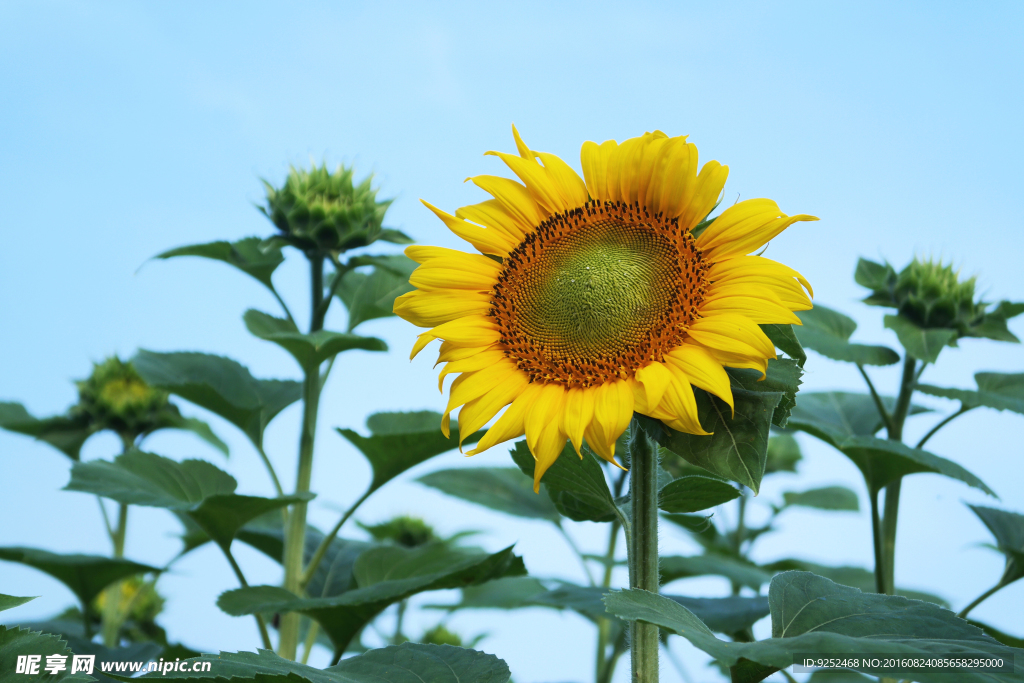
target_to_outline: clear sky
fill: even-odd
[[[510,127],[515,122],[530,147],[558,154],[577,167],[582,141],[628,138],[652,129],[691,136],[703,156],[731,166],[726,198],[772,197],[788,213],[815,213],[821,222],[798,224],[770,245],[768,255],[801,270],[813,283],[818,302],[846,310],[862,324],[857,339],[897,344],[850,277],[859,254],[902,265],[915,254],[948,258],[978,278],[988,297],[1023,300],[1021,219],[1023,11],[1021,3],[871,2],[629,3],[55,2],[0,2],[0,358],[0,400],[22,400],[37,416],[61,412],[75,399],[72,382],[109,353],[131,356],[136,348],[212,351],[237,358],[263,377],[297,376],[290,356],[247,335],[240,318],[246,307],[275,308],[261,287],[225,266],[193,259],[143,265],[152,254],[183,244],[270,234],[272,228],[252,206],[262,198],[259,178],[282,181],[289,164],[344,161],[375,175],[384,195],[396,198],[387,221],[425,243],[459,245],[417,200],[422,197],[447,210],[484,198],[464,177],[505,171],[485,150],[514,150]],[[360,328],[388,340],[392,353],[343,355],[324,399],[314,486],[320,492],[311,519],[324,526],[365,486],[369,468],[331,428],[361,425],[371,411],[443,407],[429,359],[405,360],[416,330],[399,320],[385,320]],[[995,503],[978,492],[932,475],[915,475],[905,484],[896,582],[945,595],[957,609],[996,581],[1002,558],[976,545],[990,539],[962,501]],[[94,500],[63,491],[69,464],[62,455],[22,437],[0,433],[0,543],[81,552],[107,552]],[[422,515],[444,532],[483,528],[494,550],[514,541],[532,573],[581,580],[579,570],[552,530],[464,505],[411,482],[420,473],[465,462],[453,453],[423,466],[368,502],[359,517],[371,523],[401,512]],[[510,615],[466,614],[452,622],[465,635],[487,631],[481,647],[506,659],[519,683],[589,679],[593,656],[592,627],[575,615],[535,611]],[[197,648],[252,649],[257,643],[251,621],[222,615],[211,601],[236,583],[222,557],[205,547],[160,581],[170,599],[164,621],[171,636]],[[1024,512],[1024,417],[979,409],[956,422],[931,442],[931,449],[968,467],[996,490],[1007,508]],[[867,515],[793,513],[760,545],[759,560],[789,556],[871,566]],[[932,383],[970,387],[976,370],[1024,371],[1024,347],[968,340],[924,376]],[[801,478],[782,476],[761,493],[770,502],[786,488],[845,482],[864,496],[858,473],[844,457],[803,436],[807,460]],[[5,619],[44,617],[71,602],[70,594],[46,576],[4,562],[0,567],[0,593],[44,596]],[[132,519],[127,553],[140,561],[164,562],[176,524],[163,510],[144,510]],[[229,424],[208,418],[234,450],[226,464],[247,493],[271,492],[251,447]],[[1023,581],[976,610],[974,616],[1022,636]],[[811,355],[805,389],[860,388],[856,371]],[[298,410],[293,406],[268,431],[269,452],[284,473],[295,451]],[[221,457],[190,436],[157,435],[149,446],[174,456]],[[245,547],[237,552],[256,583],[276,581],[276,566]],[[297,262],[278,271],[279,288],[302,308],[303,282]],[[680,583],[677,592],[721,595],[725,584],[711,579]],[[595,524],[572,528],[582,546],[597,550],[603,533]],[[701,681],[711,677],[681,640],[673,645]],[[505,449],[493,449],[466,465],[510,465]],[[95,439],[84,457],[110,457],[115,441]],[[678,553],[693,549],[666,530],[662,544]],[[932,422],[912,421],[909,436],[922,434]],[[896,371],[882,371],[878,381],[894,386]]]

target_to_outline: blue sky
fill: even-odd
[[[109,353],[130,356],[136,348],[217,352],[239,359],[261,377],[295,376],[290,357],[248,336],[239,317],[248,306],[275,310],[261,288],[226,267],[194,260],[144,265],[149,257],[171,246],[271,232],[252,204],[261,200],[260,177],[279,183],[289,166],[315,160],[354,163],[359,174],[374,172],[383,195],[396,198],[388,221],[426,244],[460,245],[418,201],[419,197],[448,210],[483,198],[465,177],[503,170],[484,150],[512,150],[512,122],[532,148],[557,153],[577,167],[582,141],[626,138],[653,129],[691,136],[703,156],[731,166],[725,198],[771,196],[788,213],[813,213],[821,222],[798,224],[771,244],[768,255],[796,267],[813,282],[818,302],[845,310],[861,323],[858,339],[897,344],[850,277],[859,254],[902,265],[915,254],[948,258],[978,279],[988,297],[1024,300],[1021,275],[1022,81],[1024,12],[1018,3],[357,3],[99,3],[0,2],[0,206],[4,206],[0,263],[0,399],[22,400],[37,416],[63,411],[75,398],[72,382]],[[389,319],[361,328],[390,342],[392,353],[344,356],[324,398],[315,485],[321,492],[312,520],[324,526],[366,484],[368,467],[331,431],[335,425],[361,428],[366,415],[377,410],[442,408],[429,359],[404,360],[416,330]],[[961,501],[986,502],[982,494],[931,475],[908,479],[901,519],[897,582],[941,593],[959,608],[996,580],[1002,559],[976,546],[988,535]],[[1,513],[0,544],[106,552],[94,500],[62,491],[69,465],[62,456],[24,438],[0,433]],[[366,504],[361,518],[373,522],[401,512],[422,514],[444,531],[485,528],[489,547],[515,542],[534,573],[580,580],[579,571],[552,531],[455,502],[410,481],[422,471],[464,463],[456,453],[435,460]],[[517,681],[573,680],[592,665],[592,629],[574,615],[532,612],[494,618],[486,613],[456,617],[459,630],[493,634],[480,646],[508,660]],[[171,635],[197,647],[250,650],[256,643],[251,623],[222,615],[210,602],[235,582],[222,558],[208,549],[197,553],[161,583],[172,598],[165,620]],[[933,439],[931,449],[968,467],[996,490],[1007,508],[1024,512],[1021,416],[975,410]],[[790,555],[871,566],[867,515],[791,515],[759,551],[764,560]],[[1021,346],[967,341],[924,377],[933,383],[969,387],[977,370],[1022,371]],[[805,438],[805,474],[766,486],[766,501],[788,488],[844,482],[863,494],[857,471],[841,456]],[[71,596],[47,577],[0,563],[0,593],[44,596],[10,618],[42,617],[69,602]],[[175,523],[159,511],[143,511],[132,520],[128,554],[144,562],[165,560]],[[230,425],[210,419],[234,449],[227,467],[247,492],[270,492],[255,455]],[[975,611],[977,618],[1019,632],[1024,586],[1018,583]],[[857,372],[814,356],[807,365],[806,389],[860,388]],[[293,407],[269,429],[269,450],[283,472],[293,455],[299,411]],[[176,456],[220,457],[188,436],[159,435],[149,447]],[[278,273],[279,288],[301,309],[304,293],[299,264],[288,263]],[[275,566],[243,548],[255,582],[275,581]],[[602,532],[594,525],[573,528],[581,544],[597,549]],[[680,586],[693,593],[721,594],[722,583],[704,579]],[[510,464],[502,449],[468,460],[467,466]],[[116,445],[97,438],[84,456],[108,457]],[[679,642],[674,647],[698,673],[701,661]],[[686,543],[665,530],[663,543],[686,553]],[[912,437],[931,425],[923,418],[910,426]],[[893,386],[896,372],[882,371],[878,381]]]

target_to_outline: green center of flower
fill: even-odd
[[[663,353],[681,343],[688,325],[698,314],[698,306],[703,300],[706,268],[690,234],[681,232],[676,221],[648,216],[638,206],[591,201],[585,207],[553,216],[537,227],[507,259],[494,291],[491,314],[498,322],[507,356],[535,381],[560,383],[570,387],[587,387],[628,376],[651,360],[661,360]]]

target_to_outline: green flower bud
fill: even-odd
[[[332,174],[325,165],[307,170],[292,167],[283,187],[275,188],[265,181],[266,206],[258,207],[281,232],[281,238],[288,243],[305,251],[316,251],[337,254],[347,250],[368,245],[381,237],[383,217],[392,200],[376,202],[377,190],[371,187],[372,175],[355,185],[353,181],[354,170],[340,165]]]
[[[92,431],[110,429],[123,436],[134,438],[158,428],[165,423],[168,411],[177,412],[176,408],[168,402],[169,393],[151,387],[138,375],[133,366],[114,356],[99,364],[95,364],[91,375],[87,380],[76,382],[79,392],[79,403],[71,408],[71,416],[87,420]]]
[[[425,632],[420,640],[421,643],[435,645],[449,645],[459,647],[463,645],[461,637],[448,629],[442,624],[438,625]]]
[[[421,519],[403,515],[377,525],[359,525],[378,541],[391,541],[399,545],[410,548],[420,546],[438,540],[432,528]]]
[[[97,613],[102,614],[106,608],[108,601],[112,599],[116,601],[116,611],[123,621],[133,621],[141,623],[152,622],[162,610],[164,605],[164,598],[160,596],[155,587],[155,580],[144,580],[138,577],[130,577],[113,584],[97,596],[94,602],[94,608]]]

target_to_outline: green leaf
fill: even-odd
[[[859,502],[857,494],[853,491],[843,486],[829,486],[798,492],[783,492],[784,506],[799,506],[815,508],[823,510],[842,511],[859,511]]]
[[[365,255],[351,258],[348,263],[349,267],[374,266],[370,273],[352,270],[344,274],[342,281],[337,289],[337,295],[347,308],[349,315],[348,328],[350,332],[361,323],[373,319],[394,316],[394,299],[414,289],[409,283],[410,274],[419,265],[401,253],[397,255]]]
[[[1010,302],[1005,300],[998,303],[995,309],[985,312],[978,321],[972,323],[964,336],[984,338],[1015,343],[1021,341],[1008,329],[1007,321],[1012,318],[1024,313],[1024,303],[1018,302]]]
[[[856,283],[871,290],[886,290],[896,285],[897,274],[890,264],[879,264],[860,257],[856,268],[854,278]]]
[[[272,291],[274,290],[271,277],[276,268],[283,262],[280,246],[272,244],[263,244],[261,238],[249,237],[233,242],[219,241],[176,248],[161,253],[152,258],[165,259],[182,256],[196,256],[225,262],[237,268],[259,281]]]
[[[350,429],[337,429],[339,433],[359,450],[369,462],[373,471],[373,478],[369,488],[371,493],[405,471],[429,459],[458,447],[459,435],[454,419],[451,425],[451,438],[445,438],[440,429],[441,414],[431,411],[413,412],[390,412],[373,414],[366,421],[371,434],[367,438]],[[483,430],[465,438],[464,445],[474,443],[484,434]]]
[[[283,380],[259,380],[254,378],[245,367],[234,361],[220,356],[188,352],[162,353],[140,350],[132,360],[136,369],[147,383],[175,394],[222,417],[238,427],[261,449],[264,430],[273,418],[285,408],[302,397],[302,382]]]
[[[929,363],[934,363],[942,349],[946,346],[955,343],[957,336],[956,329],[938,328],[922,328],[915,323],[899,315],[885,315],[884,320],[884,326],[894,331],[905,350],[914,358]]]
[[[798,365],[801,367],[805,364],[807,356],[795,332],[793,324],[766,324],[760,326],[761,328],[776,347],[792,359],[796,360]]]
[[[973,505],[967,505],[978,516],[996,539],[998,549],[1006,556],[1006,564],[1003,577],[999,583],[1006,585],[1024,577],[1024,515],[988,507]]]
[[[416,243],[413,239],[401,231],[391,228],[382,228],[382,229],[377,239],[392,243],[406,245]]]
[[[793,329],[803,347],[811,349],[830,359],[864,365],[882,366],[897,363],[900,358],[896,352],[884,346],[856,344],[848,341],[856,329],[856,323],[849,317],[837,311],[816,304],[813,309],[796,313],[804,324]]]
[[[436,471],[418,478],[419,482],[453,496],[514,516],[558,522],[560,518],[559,512],[548,497],[535,494],[530,481],[516,468],[488,468],[461,468]]]
[[[780,428],[785,427],[792,410],[796,404],[796,396],[802,381],[803,372],[797,362],[791,359],[779,358],[769,360],[766,374],[763,378],[759,372],[753,370],[727,368],[727,372],[730,376],[733,391],[740,389],[750,392],[771,394],[782,392],[782,397],[771,418],[772,425]]]
[[[856,672],[842,669],[821,669],[816,671],[807,679],[807,683],[874,683],[875,679]]]
[[[737,498],[740,494],[736,488],[728,483],[719,479],[694,475],[689,475],[678,478],[662,487],[659,492],[659,508],[664,511],[672,513],[690,513],[708,509]]]
[[[88,608],[97,595],[111,583],[127,577],[145,573],[159,573],[161,569],[123,559],[81,554],[56,554],[45,550],[23,547],[0,547],[0,559],[26,565],[48,574],[65,584],[79,599],[84,608]]]
[[[299,599],[281,588],[270,586],[260,586],[225,592],[218,600],[218,606],[227,613],[236,616],[263,613],[301,612],[317,621],[332,640],[337,651],[343,651],[354,636],[371,620],[389,605],[424,591],[463,587],[505,576],[526,574],[521,559],[512,554],[511,546],[492,555],[450,548],[442,543],[411,549],[394,546],[377,547],[362,553],[356,561],[353,573],[359,587],[334,597]]]
[[[218,450],[226,456],[229,456],[229,449],[226,443],[221,440],[213,431],[211,427],[205,422],[196,418],[187,418],[166,411],[168,413],[163,424],[157,429],[169,428],[192,432],[197,436]]]
[[[739,585],[757,590],[771,579],[771,574],[756,566],[740,559],[712,553],[698,556],[670,556],[661,558],[660,563],[661,583],[666,584],[678,579],[702,576],[722,576]]]
[[[1005,645],[1015,648],[1024,649],[1024,638],[1013,636],[997,629],[989,625],[971,619],[967,621],[972,625],[982,629],[987,634],[994,638]]]
[[[234,494],[237,484],[233,477],[205,461],[189,460],[180,463],[164,457],[139,451],[131,451],[116,458],[114,462],[96,461],[77,463],[72,470],[72,477],[66,489],[104,496],[123,503],[171,509],[188,517],[216,543],[226,550],[241,527],[262,514],[296,502],[312,499],[312,494],[264,498]]]
[[[720,640],[690,611],[666,597],[638,590],[611,593],[605,599],[608,611],[624,619],[646,621],[679,634],[726,666],[735,667],[743,658],[762,666],[736,667],[733,679],[752,683],[761,680],[776,670],[792,666],[796,654],[861,657],[868,652],[915,657],[951,654],[1009,659],[1024,653],[1004,646],[946,610],[934,605],[897,596],[867,594],[806,572],[787,572],[773,578],[769,593],[773,637],[759,642],[728,642]],[[907,678],[925,683],[949,683],[949,670],[916,672],[889,669],[885,675],[895,678]],[[1020,675],[985,673],[958,670],[958,683],[982,683],[1020,681]],[[737,679],[736,671],[751,673]]]
[[[866,593],[873,593],[876,589],[876,581],[874,572],[860,567],[846,566],[828,566],[802,560],[792,559],[783,559],[761,567],[774,573],[794,570],[810,572],[829,579],[840,585],[857,588]],[[948,608],[948,602],[942,598],[933,594],[921,591],[906,589],[896,587],[896,594],[912,599],[933,603]]]
[[[0,611],[3,611],[11,609],[27,603],[39,596],[25,597],[19,597],[2,594],[0,594]]]
[[[609,522],[620,515],[613,495],[607,484],[604,471],[597,458],[587,447],[583,449],[583,457],[578,456],[571,444],[567,444],[557,459],[545,473],[541,485],[547,492],[550,499],[561,514],[575,521]],[[510,452],[513,460],[532,483],[534,475],[535,461],[525,441],[518,441]]]
[[[791,415],[789,426],[809,433],[833,445],[848,437],[857,436],[872,436],[885,426],[873,399],[867,394],[844,392],[805,392],[800,395],[800,402]],[[895,405],[895,397],[881,397],[883,405],[891,412]],[[909,414],[914,415],[930,411],[930,409],[915,405],[910,405]]]
[[[32,682],[41,681],[52,683],[63,681],[70,683],[83,683],[94,680],[80,673],[71,674],[72,652],[66,641],[54,635],[42,633],[20,628],[12,628],[0,625],[0,664],[3,668],[3,680],[17,680],[21,679]],[[38,669],[34,675],[16,674],[15,669],[18,656],[35,655],[41,656],[38,665]],[[55,674],[50,674],[45,669],[48,655],[61,655],[65,657],[65,669]]]
[[[0,428],[10,431],[31,436],[56,448],[73,460],[78,460],[81,448],[85,441],[93,434],[86,421],[64,416],[57,416],[41,419],[34,418],[20,403],[10,402],[0,402]]]
[[[319,330],[309,334],[300,333],[291,321],[279,318],[254,309],[248,309],[243,317],[247,328],[255,337],[277,344],[291,354],[302,368],[317,367],[325,361],[342,352],[355,349],[371,351],[387,351],[387,344],[380,339],[324,330]]]
[[[770,437],[768,441],[765,474],[780,472],[797,472],[797,463],[803,458],[799,445],[794,437],[789,434],[779,434]]]
[[[994,373],[976,373],[975,380],[978,386],[978,391],[935,387],[930,385],[916,385],[916,389],[927,394],[961,401],[964,408],[987,407],[1002,411],[1007,410],[1024,415],[1024,373]]]

